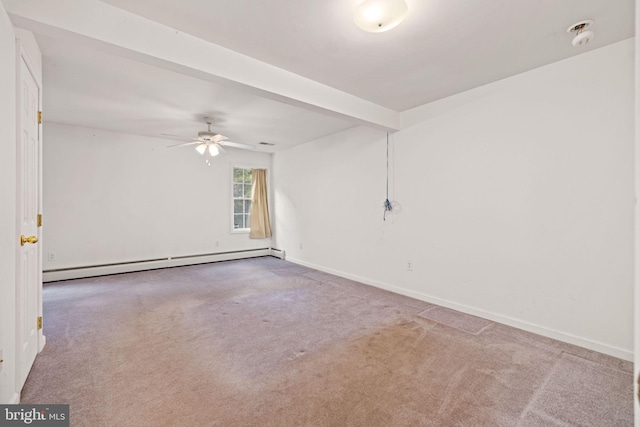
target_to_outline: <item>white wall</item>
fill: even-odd
[[[403,129],[392,136],[392,197],[401,208],[384,223],[382,205],[385,195],[385,135],[361,127],[277,153],[274,157],[275,208],[277,247],[287,251],[287,258],[410,295],[625,358],[632,358],[633,278],[633,40],[628,40],[405,112]],[[413,261],[413,271],[406,271],[407,260]]]
[[[15,384],[15,317],[15,298],[17,251],[18,234],[16,224],[16,143],[15,138],[16,116],[16,86],[15,37],[12,25],[1,2],[0,3],[0,202],[2,206],[0,210],[0,349],[4,362],[0,364],[0,403],[16,403]]]
[[[45,121],[44,130],[44,270],[75,267],[269,247],[270,240],[250,240],[247,234],[231,234],[231,167],[235,164],[270,168],[271,154],[231,149],[213,160],[209,168],[192,147],[166,148],[179,142],[49,123]],[[56,261],[48,261],[48,253],[55,253]]]

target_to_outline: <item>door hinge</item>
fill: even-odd
[[[38,124],[42,124],[42,111],[38,111]]]
[[[37,329],[40,330],[43,328],[43,320],[42,316],[41,316],[37,318]]]
[[[40,227],[42,226],[42,216],[43,218],[42,214],[38,214],[37,217],[37,226]]]

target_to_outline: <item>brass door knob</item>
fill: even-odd
[[[21,235],[20,240],[21,247],[22,246],[26,243],[34,244],[38,242],[38,238],[36,236],[32,236],[26,237],[23,235]]]

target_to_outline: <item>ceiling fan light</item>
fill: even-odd
[[[355,9],[354,20],[355,24],[364,31],[373,32],[383,32],[392,29],[403,21],[408,12],[408,7],[405,0],[365,0]]]
[[[195,149],[199,154],[204,155],[205,152],[207,148],[207,145],[204,143],[200,144],[198,144],[195,148]]]
[[[208,146],[209,154],[212,156],[216,156],[219,154],[219,150],[217,146],[214,144],[212,144]]]

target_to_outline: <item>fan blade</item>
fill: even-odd
[[[192,142],[184,142],[184,143],[167,146],[167,148],[175,147],[184,146],[194,145],[202,143],[202,141],[196,141]]]
[[[221,154],[222,153],[226,153],[226,151],[222,146],[221,144],[217,143],[214,144],[218,147],[218,148]]]
[[[180,141],[190,140],[194,140],[197,138],[193,138],[189,136],[168,134],[162,133],[161,132],[161,137],[168,139],[172,139]]]
[[[212,140],[217,143],[228,139],[229,138],[225,136],[220,134],[217,134],[212,137]]]
[[[222,141],[218,144],[232,147],[244,149],[255,150],[256,148],[255,146],[246,144],[239,143],[228,141]]]

